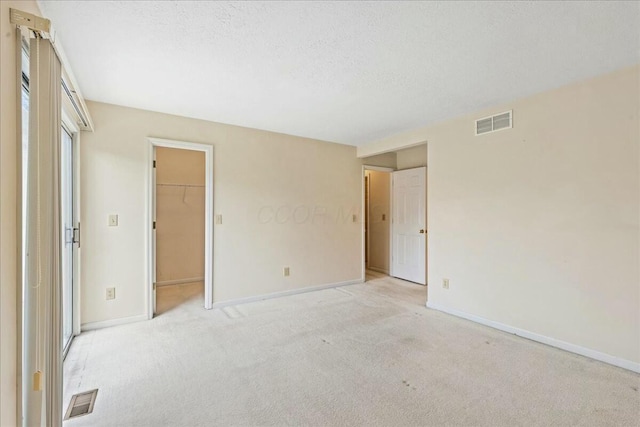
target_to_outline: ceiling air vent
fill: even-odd
[[[512,110],[492,116],[479,119],[475,121],[476,127],[475,134],[478,135],[498,131],[500,130],[512,128]]]

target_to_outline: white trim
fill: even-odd
[[[72,226],[75,227],[80,223],[81,215],[80,207],[81,203],[80,197],[81,193],[80,188],[80,130],[68,110],[69,106],[63,101],[61,111],[61,123],[71,136],[72,140],[72,183],[73,187],[72,192]],[[80,247],[74,243],[72,253],[73,260],[72,283],[72,337],[66,349],[68,351],[70,344],[74,337],[81,332],[81,317],[80,294],[81,286],[80,282],[81,278],[80,270],[81,260],[81,253],[80,248],[82,243],[80,241]],[[81,234],[79,239],[83,240]]]
[[[145,288],[147,304],[146,311],[148,320],[153,317],[154,291],[153,293],[154,271],[153,234],[152,225],[154,220],[153,215],[154,192],[153,185],[153,155],[155,147],[162,147],[200,151],[205,152],[205,265],[204,288],[204,309],[211,309],[213,305],[213,189],[213,145],[148,137],[147,184],[147,205],[146,222],[147,244],[146,248],[147,260],[147,284]]]
[[[147,314],[138,315],[129,317],[120,318],[102,321],[85,323],[81,325],[81,331],[83,332],[100,329],[142,321],[147,320]]]
[[[196,277],[194,278],[177,279],[159,282],[156,282],[156,286],[165,286],[182,284],[189,283],[198,282],[202,282],[204,281],[204,277]]]
[[[361,215],[362,219],[361,236],[361,261],[362,265],[361,274],[362,283],[366,281],[365,242],[365,231],[366,223],[364,220],[364,213],[367,208],[365,205],[365,170],[371,170],[381,172],[386,172],[390,173],[390,206],[392,206],[392,173],[397,169],[389,167],[384,167],[368,165],[362,165],[361,192]],[[391,268],[392,248],[392,240],[390,240],[389,249],[390,266]],[[392,209],[390,209],[389,216],[389,220],[393,225],[392,213]]]
[[[236,305],[250,303],[270,299],[284,297],[304,293],[312,292],[327,289],[345,286],[363,283],[364,279],[358,279],[347,281],[314,286],[291,290],[277,292],[255,296],[228,300],[214,303],[212,308],[216,309]]]
[[[151,169],[150,170],[150,189],[151,200],[149,208],[151,221],[154,226],[157,216],[157,204],[155,196],[157,189],[157,179],[156,160],[157,157],[155,147],[150,146],[150,157],[149,161]],[[150,275],[149,279],[152,284],[155,283],[157,274],[157,244],[155,227],[145,227],[151,233],[150,256]],[[157,296],[156,287],[153,285],[150,291],[151,295],[151,300],[149,305],[148,314],[149,320],[156,314],[157,308]]]
[[[389,204],[389,217],[390,221],[389,232],[389,270],[388,275],[394,277],[393,261],[394,249],[394,240],[393,236],[394,224],[394,175],[394,171],[390,173],[390,178],[389,189],[390,193]]]
[[[80,241],[78,245],[74,245],[74,276],[73,281],[74,285],[73,292],[73,332],[74,336],[79,334],[81,330],[81,273],[82,247],[81,210],[81,183],[80,179],[81,173],[81,164],[80,160],[81,156],[81,134],[78,132],[73,135],[74,189],[74,211],[73,218],[74,226],[80,228],[79,233],[79,237]]]
[[[32,31],[39,34],[43,38],[49,41],[61,64],[61,79],[63,83],[70,90],[70,95],[63,91],[62,95],[77,105],[79,110],[82,121],[86,121],[85,131],[93,131],[93,123],[87,107],[68,60],[64,50],[61,44],[57,39],[57,33],[50,20],[30,13],[13,9],[23,17],[33,19],[43,25],[37,30],[34,27],[24,24],[24,21],[15,23],[22,29]],[[45,10],[42,6],[42,0],[37,0],[37,5],[40,10]],[[13,24],[13,12],[10,20]]]
[[[635,362],[614,356],[553,338],[542,335],[519,328],[501,323],[468,313],[427,301],[426,307],[478,323],[496,329],[538,342],[567,351],[632,371],[640,373],[640,363]]]
[[[363,170],[369,170],[381,172],[392,172],[397,170],[395,168],[387,167],[372,166],[368,165],[363,165]]]
[[[396,171],[396,169],[391,167],[385,167],[366,165],[362,165],[363,170],[363,174],[365,170],[370,170],[382,172],[392,172]]]
[[[371,190],[371,174],[367,174],[365,169],[364,173],[364,177],[365,187],[364,186],[365,211],[363,212],[365,240],[364,262],[365,268],[365,276],[366,274],[366,269],[371,259]]]
[[[61,110],[62,117],[61,122],[63,126],[67,128],[68,132],[72,135],[77,134],[80,130],[77,124],[73,120],[69,114],[67,104],[63,104]]]
[[[78,83],[71,67],[65,51],[57,36],[57,32],[54,26],[51,24],[49,31],[49,38],[56,53],[62,65],[62,80],[64,80],[72,94],[71,96],[75,95],[75,99],[72,100],[78,104],[78,107],[87,123],[85,131],[94,131],[94,126],[93,121]],[[44,10],[41,4],[43,0],[37,0],[38,6],[40,10]],[[66,92],[62,94],[66,96]]]

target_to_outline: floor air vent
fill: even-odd
[[[72,397],[64,418],[66,420],[84,415],[89,414],[93,411],[94,404],[97,396],[98,389],[90,391],[73,395]]]
[[[496,115],[476,120],[476,133],[475,131],[476,136],[487,133],[489,133],[505,129],[508,129],[512,128],[512,111],[508,111]]]

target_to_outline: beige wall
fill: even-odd
[[[156,147],[156,184],[205,185],[205,152],[199,151],[161,147]]]
[[[396,151],[397,159],[397,169],[400,170],[420,167],[427,166],[427,144],[423,144],[418,146],[406,149]]]
[[[82,275],[82,323],[89,323],[145,314],[145,209],[148,156],[147,136],[210,144],[214,145],[214,212],[222,215],[223,223],[214,227],[214,298],[216,302],[313,286],[361,279],[362,262],[360,217],[362,168],[354,147],[104,104],[88,102],[95,125],[95,133],[83,133],[82,166],[81,170],[83,242]],[[108,213],[119,213],[120,227],[107,227]],[[105,287],[116,286],[116,300],[105,301]],[[291,267],[291,277],[284,277],[282,271],[285,266]],[[357,222],[352,222],[351,212],[358,213]]]
[[[16,425],[16,385],[18,380],[17,361],[17,345],[18,333],[17,310],[20,287],[18,283],[17,268],[17,243],[18,233],[17,210],[18,147],[17,140],[17,76],[15,27],[9,22],[9,8],[15,8],[35,14],[40,14],[35,1],[1,1],[0,7],[0,165],[0,265],[0,426]]]
[[[205,152],[198,151],[156,147],[156,219],[157,223],[156,234],[156,282],[162,283],[194,279],[202,280],[204,276],[205,218]]]
[[[637,363],[640,359],[640,332],[639,221],[640,67],[633,67],[435,126],[413,132],[413,137],[428,139],[429,303],[471,314]],[[515,128],[477,137],[473,133],[473,120],[513,108]],[[450,290],[444,290],[441,285],[443,278],[450,278]]]
[[[395,152],[388,152],[390,153],[385,153],[368,157],[362,159],[362,164],[365,165],[371,166],[386,167],[395,169],[397,166],[397,156]]]
[[[390,173],[370,170],[366,170],[366,174],[369,178],[369,255],[367,267],[382,272],[389,273],[390,249]]]

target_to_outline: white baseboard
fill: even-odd
[[[148,316],[144,315],[131,316],[131,317],[120,318],[102,321],[85,323],[81,325],[81,332],[89,331],[99,329],[131,323],[141,321],[148,320]]]
[[[229,300],[218,302],[214,302],[212,308],[215,309],[236,305],[250,303],[270,299],[277,298],[310,292],[356,284],[363,283],[362,278],[353,280],[309,287],[260,295]]]
[[[156,281],[156,286],[164,286],[182,284],[187,283],[198,282],[202,282],[204,281],[204,277],[195,277],[197,278],[192,278],[180,279],[157,282]]]
[[[436,310],[462,318],[500,330],[570,352],[603,362],[632,371],[640,373],[640,363],[634,362],[594,350],[525,330],[481,317],[434,303],[428,301],[426,305],[428,308]]]

